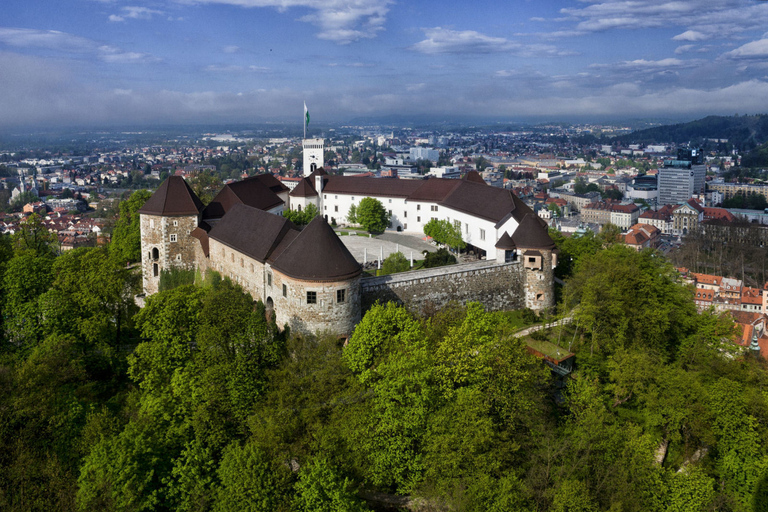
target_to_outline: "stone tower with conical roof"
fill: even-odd
[[[158,292],[161,272],[173,268],[196,269],[195,250],[195,239],[189,235],[198,226],[203,204],[182,177],[170,176],[139,210],[141,231],[142,277],[144,294],[149,295]]]
[[[557,263],[557,253],[555,244],[548,233],[546,223],[535,214],[526,214],[513,234],[511,238],[522,263],[524,276],[523,285],[525,300],[525,306],[535,311],[544,310],[555,306],[554,287],[554,268]]]

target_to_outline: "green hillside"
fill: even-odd
[[[642,130],[615,137],[614,141],[625,143],[642,143],[646,144],[663,143],[691,143],[698,146],[706,147],[715,145],[710,139],[728,139],[728,145],[741,151],[747,151],[752,149],[768,140],[768,115],[761,114],[750,116],[709,116],[699,120],[683,123],[661,126]]]

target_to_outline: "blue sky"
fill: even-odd
[[[693,118],[711,114],[768,113],[768,0],[613,0],[472,2],[444,0],[5,0],[0,15],[0,128],[107,124],[256,122],[300,118],[305,100],[315,121],[337,122],[360,116],[484,116],[545,119],[678,117]]]

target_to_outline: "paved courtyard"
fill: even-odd
[[[398,233],[385,233],[377,236],[340,235],[340,238],[356,260],[362,264],[385,258],[391,254],[398,251],[404,254],[406,258],[411,258],[411,254],[414,260],[423,259],[422,251],[427,250],[431,252],[437,251],[436,247],[413,235]]]

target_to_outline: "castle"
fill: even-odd
[[[422,234],[424,225],[432,218],[450,221],[459,228],[468,246],[497,266],[511,269],[522,288],[516,289],[509,283],[510,295],[521,295],[517,304],[539,311],[554,306],[553,271],[558,253],[544,223],[511,191],[486,185],[476,172],[460,180],[450,179],[406,180],[379,178],[332,176],[323,171],[323,139],[304,140],[305,178],[291,191],[271,174],[263,174],[225,185],[206,207],[182,177],[170,176],[139,210],[140,218],[143,290],[148,295],[158,292],[161,271],[172,268],[214,270],[238,283],[257,300],[262,300],[279,325],[287,325],[295,331],[307,333],[329,330],[345,335],[351,333],[363,314],[362,268],[328,224],[346,220],[350,207],[366,197],[375,197],[389,210],[391,230]],[[281,215],[286,208],[300,210],[313,203],[321,214],[301,230]],[[451,274],[451,267],[443,267],[440,273]]]

